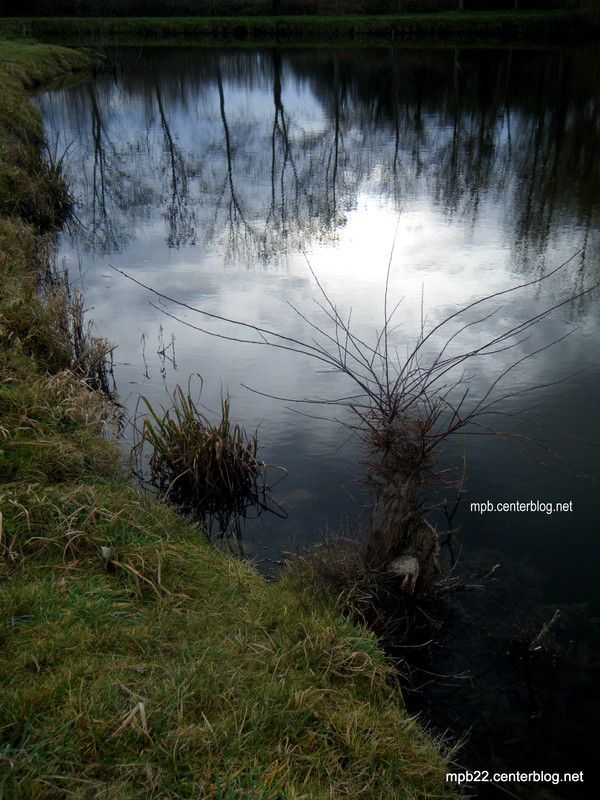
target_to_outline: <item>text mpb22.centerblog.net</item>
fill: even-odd
[[[485,770],[473,770],[475,771],[452,772],[446,773],[446,782],[460,784],[491,783],[495,784],[506,783],[550,783],[556,785],[563,783],[584,783],[583,771],[575,772],[548,772],[544,771],[516,772],[492,772]]]
[[[535,500],[523,501],[500,501],[484,500],[486,501],[470,502],[470,511],[482,514],[493,512],[519,512],[542,513],[550,514],[554,513],[573,512],[573,501],[563,501],[559,502]]]

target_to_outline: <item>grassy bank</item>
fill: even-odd
[[[450,795],[444,784],[445,763],[438,747],[406,713],[392,673],[370,633],[360,630],[286,580],[268,583],[250,567],[211,548],[200,531],[165,506],[126,487],[117,447],[103,435],[112,408],[91,387],[104,346],[82,329],[79,302],[60,281],[42,282],[51,248],[51,232],[64,211],[64,190],[57,167],[43,166],[41,122],[25,96],[25,89],[89,66],[88,56],[61,48],[0,43],[0,483],[0,798],[46,800],[57,798],[263,798],[442,798]]]
[[[102,40],[118,38],[123,41],[147,38],[174,39],[188,39],[225,42],[271,42],[309,43],[321,40],[344,41],[443,42],[447,43],[482,42],[527,42],[531,43],[581,41],[598,36],[598,26],[590,24],[588,18],[578,11],[500,11],[496,12],[455,12],[367,16],[187,17],[88,18],[80,17],[13,18],[0,20],[0,30],[12,36],[31,35],[39,38],[73,40]]]

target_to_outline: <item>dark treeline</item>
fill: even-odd
[[[460,9],[469,10],[506,10],[510,9],[533,10],[574,9],[584,4],[584,0],[3,0],[0,6],[0,15],[8,17],[47,16],[129,17],[142,16],[191,16],[350,15],[393,14],[405,12],[436,12]]]

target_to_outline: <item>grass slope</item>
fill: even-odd
[[[210,547],[200,531],[165,506],[126,487],[116,447],[102,434],[111,409],[83,380],[82,352],[74,356],[66,295],[60,286],[38,293],[50,242],[40,231],[48,211],[42,198],[54,176],[39,159],[41,124],[23,90],[60,74],[86,68],[88,56],[59,48],[0,43],[0,178],[14,190],[0,208],[0,766],[0,798],[15,800],[167,798],[311,799],[330,798],[445,798],[452,793],[443,783],[446,764],[439,748],[405,712],[393,675],[373,638],[287,581],[267,582],[251,568]]]

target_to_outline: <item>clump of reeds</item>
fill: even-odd
[[[162,496],[209,522],[209,530],[214,519],[218,522],[220,535],[225,536],[232,522],[244,516],[250,506],[264,507],[268,488],[266,482],[266,464],[257,457],[258,444],[256,434],[248,434],[243,427],[230,419],[230,397],[222,397],[220,417],[213,423],[200,409],[190,394],[177,385],[171,397],[172,407],[157,412],[146,398],[142,398],[148,412],[141,426],[140,453],[146,444],[152,449],[149,457],[150,483],[158,488]]]
[[[54,357],[53,370],[67,367],[78,377],[83,378],[91,389],[99,390],[111,398],[114,388],[111,383],[113,346],[105,339],[94,335],[91,323],[85,321],[85,311],[83,295],[71,287],[66,273],[57,280],[50,275],[45,291],[46,327],[45,333],[49,336]]]

